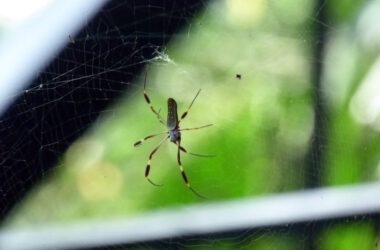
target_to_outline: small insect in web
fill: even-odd
[[[151,166],[151,161],[154,155],[158,150],[163,143],[170,139],[170,141],[177,145],[177,159],[179,168],[183,179],[186,185],[193,193],[202,198],[206,198],[201,195],[192,188],[189,181],[181,162],[181,152],[189,154],[194,156],[207,157],[212,157],[215,155],[209,155],[197,154],[189,152],[181,145],[181,132],[184,131],[196,130],[212,126],[214,124],[208,124],[203,126],[191,128],[180,128],[180,123],[187,117],[188,113],[199,94],[201,90],[201,88],[197,93],[187,109],[180,117],[178,120],[177,105],[176,101],[172,98],[168,98],[168,112],[166,125],[165,123],[160,115],[160,112],[155,109],[151,103],[150,99],[146,91],[146,80],[147,76],[145,73],[144,88],[144,97],[151,110],[156,116],[160,123],[167,127],[167,131],[146,136],[142,139],[133,144],[135,148],[140,145],[145,141],[160,135],[166,135],[151,152],[148,161],[145,172],[145,178],[153,185],[157,186],[161,186],[161,185],[154,183],[149,177]]]

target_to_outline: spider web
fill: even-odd
[[[376,92],[378,44],[370,42],[369,37],[380,33],[368,28],[374,25],[370,14],[378,3],[318,1],[231,0],[221,1],[112,1],[104,7],[96,18],[88,23],[80,33],[68,36],[68,44],[50,65],[37,74],[31,86],[21,91],[16,102],[0,119],[2,176],[0,210],[5,217],[5,228],[18,228],[130,217],[161,209],[176,208],[194,204],[270,195],[316,187],[343,185],[376,181],[379,177],[379,113],[372,93]],[[137,248],[203,249],[209,247],[220,249],[377,249],[378,228],[376,215],[359,215],[355,217],[316,223],[293,224],[258,229],[136,244]],[[181,144],[192,153],[217,154],[212,158],[198,158],[182,153],[182,162],[193,188],[209,199],[201,200],[188,190],[181,177],[176,158],[176,147],[170,143],[163,144],[152,160],[151,179],[165,186],[156,189],[143,178],[149,153],[158,142],[158,138],[147,141],[139,148],[133,148],[133,144],[144,136],[167,130],[158,121],[143,99],[143,85],[145,72],[147,76],[147,92],[156,110],[166,118],[166,99],[172,96],[179,104],[179,114],[186,109],[200,88],[201,93],[181,126],[191,128],[211,123],[215,126],[197,131],[183,131]],[[111,249],[124,249],[125,246],[116,246]]]

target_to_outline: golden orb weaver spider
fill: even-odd
[[[181,146],[181,131],[197,130],[208,127],[214,124],[208,124],[203,126],[191,128],[187,128],[181,129],[179,125],[182,120],[186,117],[194,102],[200,93],[201,88],[197,93],[187,109],[180,117],[178,120],[177,105],[176,101],[172,98],[168,98],[168,110],[167,123],[165,124],[159,113],[155,109],[151,103],[150,99],[146,91],[146,82],[147,74],[145,74],[144,87],[144,98],[151,110],[156,116],[161,124],[167,127],[167,131],[146,136],[142,139],[134,143],[134,147],[141,145],[144,141],[155,137],[161,135],[166,135],[151,152],[148,161],[145,172],[145,178],[153,185],[158,186],[162,186],[153,182],[149,177],[150,170],[151,166],[151,161],[154,155],[158,150],[163,143],[170,139],[170,141],[177,145],[177,159],[178,163],[181,173],[183,179],[187,186],[193,193],[202,198],[206,198],[201,195],[192,188],[189,181],[184,169],[182,165],[180,154],[181,151],[188,154],[196,156],[205,157],[211,157],[214,155],[205,155],[192,153],[188,152],[185,148]]]

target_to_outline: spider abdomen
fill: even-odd
[[[173,130],[177,128],[178,126],[178,118],[177,109],[177,105],[176,101],[172,98],[169,98],[168,101],[168,113],[167,122],[167,126],[169,130]]]

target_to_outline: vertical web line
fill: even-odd
[[[306,188],[316,188],[321,186],[324,171],[325,155],[325,146],[327,142],[326,127],[328,121],[327,116],[326,103],[323,94],[322,85],[323,63],[323,58],[326,39],[326,23],[327,19],[326,12],[328,5],[325,0],[316,0],[314,8],[315,17],[312,25],[313,33],[311,38],[315,45],[312,48],[312,68],[311,73],[312,87],[312,99],[314,114],[314,125],[312,133],[311,142],[309,146],[309,150],[306,156],[305,177],[305,184]],[[308,226],[307,234],[304,248],[312,250],[318,249],[318,238],[320,235],[323,225],[311,223]]]

